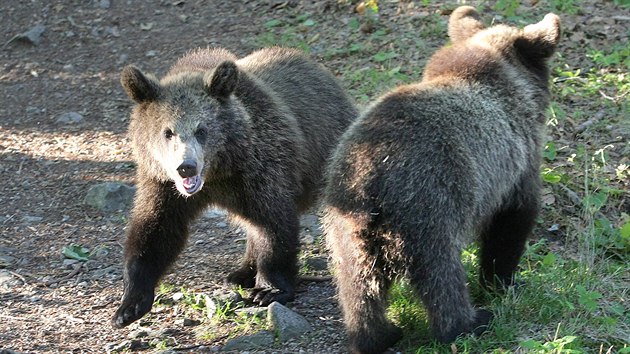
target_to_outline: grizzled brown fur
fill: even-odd
[[[113,319],[114,326],[124,326],[138,319],[151,309],[156,284],[184,247],[190,222],[207,206],[226,208],[234,220],[247,230],[247,246],[241,267],[228,276],[228,282],[255,289],[254,301],[263,305],[276,301],[284,303],[293,299],[297,271],[298,235],[298,213],[312,205],[323,186],[323,168],[340,136],[357,114],[354,105],[328,71],[296,50],[272,48],[258,51],[242,59],[223,49],[205,49],[194,51],[180,59],[160,81],[134,67],[126,67],[122,73],[121,82],[127,93],[137,104],[133,110],[129,131],[138,168],[136,179],[138,190],[128,229],[124,253],[124,293],[122,302]]]
[[[433,335],[441,342],[450,342],[463,333],[482,333],[491,319],[490,312],[474,308],[469,298],[464,269],[460,259],[462,248],[475,238],[480,241],[481,281],[486,285],[510,283],[538,211],[539,199],[539,168],[545,108],[548,104],[548,70],[546,61],[554,51],[560,36],[559,17],[550,13],[541,22],[519,29],[501,25],[485,28],[473,7],[460,7],[451,14],[448,33],[453,43],[437,51],[427,64],[422,82],[397,88],[379,99],[345,133],[329,165],[324,202],[327,239],[337,271],[339,298],[343,310],[351,353],[381,353],[400,338],[402,331],[385,318],[386,298],[391,282],[399,277],[406,277],[426,307]]]

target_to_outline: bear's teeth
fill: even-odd
[[[197,179],[199,179],[195,176],[196,177],[185,178],[182,183],[185,188],[190,189],[194,187],[197,183]]]

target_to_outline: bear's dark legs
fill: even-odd
[[[230,273],[225,280],[228,283],[239,285],[244,288],[252,288],[255,286],[257,269],[256,263],[257,255],[256,244],[255,240],[261,237],[263,237],[258,229],[250,225],[247,229],[247,233],[246,250],[242,261],[238,269]]]
[[[353,249],[346,249],[337,257],[344,257],[344,263],[338,269],[338,288],[340,303],[342,307],[348,335],[349,348],[351,353],[382,353],[397,342],[402,336],[402,330],[389,321],[385,316],[387,305],[387,292],[392,282],[383,274],[383,269],[372,269],[368,275],[361,272],[368,268],[356,258],[352,258],[350,254],[357,255]]]
[[[117,327],[123,327],[140,318],[151,309],[154,298],[154,290],[159,280],[166,270],[174,261],[185,245],[188,234],[188,222],[194,218],[200,212],[204,205],[193,198],[182,198],[171,184],[162,184],[146,181],[139,185],[127,234],[124,253],[124,292],[122,303],[116,312],[112,320],[113,325]]]
[[[492,317],[491,313],[485,310],[476,310],[472,305],[469,298],[469,293],[466,285],[467,279],[461,259],[461,252],[455,243],[458,237],[442,233],[437,233],[431,238],[434,242],[431,247],[422,247],[417,249],[409,270],[410,283],[414,288],[426,307],[432,332],[436,340],[446,344],[455,340],[459,335],[467,333],[480,334],[485,330]]]
[[[271,204],[267,211],[259,212],[253,212],[260,209],[247,209],[242,215],[247,222],[247,248],[240,268],[228,276],[227,281],[241,286],[254,288],[254,302],[260,305],[265,306],[275,301],[283,304],[294,299],[294,290],[297,278],[298,268],[297,262],[299,249],[299,218],[294,204],[291,200]]]
[[[362,229],[363,225],[360,220],[352,217],[347,218],[333,211],[328,211],[326,218],[328,225],[326,229],[328,242],[332,252],[332,257],[335,264],[339,302],[344,315],[344,321],[348,336],[349,352],[359,354],[382,353],[395,344],[402,336],[402,330],[386,319],[386,315],[388,289],[392,283],[386,268],[382,261],[369,254],[362,247],[365,242],[361,240],[361,236],[369,232]]]
[[[503,288],[513,284],[513,276],[523,252],[526,241],[534,226],[536,217],[538,213],[538,197],[531,197],[526,201],[519,203],[517,207],[510,207],[496,213],[487,227],[481,235],[480,282],[484,287],[491,289],[496,286]]]

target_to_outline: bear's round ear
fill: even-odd
[[[552,13],[548,13],[540,22],[526,26],[523,30],[521,35],[515,42],[515,46],[524,57],[529,58],[549,58],[554,52],[561,36],[560,18]]]
[[[460,6],[450,15],[448,27],[448,34],[452,42],[455,43],[465,40],[471,37],[476,33],[485,28],[485,26],[481,21],[478,13],[474,7],[468,6]]]
[[[235,89],[238,82],[239,74],[236,64],[232,61],[224,61],[213,71],[207,73],[204,78],[204,84],[206,92],[211,96],[220,99],[225,99],[229,97]]]
[[[136,102],[139,103],[151,101],[157,99],[159,95],[160,89],[159,83],[153,79],[146,76],[136,67],[131,65],[124,68],[121,74],[121,83],[124,89],[130,98]]]

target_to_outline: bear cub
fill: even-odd
[[[381,353],[401,338],[401,330],[385,318],[388,289],[395,278],[406,277],[426,308],[433,336],[440,342],[448,343],[465,333],[479,334],[485,330],[492,316],[488,311],[474,308],[470,301],[461,254],[463,247],[476,238],[480,243],[480,280],[486,286],[506,286],[510,284],[538,212],[540,183],[539,171],[545,114],[549,99],[547,59],[553,54],[560,37],[559,17],[548,13],[541,22],[519,29],[502,25],[485,28],[474,8],[466,6],[456,9],[449,18],[448,33],[452,43],[436,52],[428,62],[421,82],[399,87],[379,98],[344,134],[329,163],[324,198],[324,224],[327,240],[337,272],[337,285],[351,353]]]
[[[178,60],[160,81],[130,65],[122,71],[121,82],[127,94],[136,104],[132,111],[129,132],[137,165],[137,189],[124,247],[124,293],[121,304],[112,320],[114,326],[123,327],[140,318],[152,308],[155,286],[185,246],[191,221],[209,205],[228,210],[232,220],[240,224],[247,232],[246,250],[240,267],[227,277],[227,282],[254,289],[253,301],[261,306],[276,301],[284,303],[293,299],[298,268],[299,230],[298,214],[313,205],[319,191],[323,189],[323,168],[340,136],[357,114],[355,106],[330,72],[297,50],[278,48],[267,48],[240,59],[225,49],[202,49],[191,52]]]

